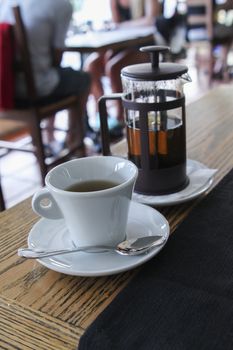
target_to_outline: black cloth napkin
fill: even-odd
[[[78,350],[154,350],[233,350],[233,171],[232,169],[210,194],[199,203],[171,237],[164,248],[156,257],[146,264],[129,284],[90,326],[81,338]]]

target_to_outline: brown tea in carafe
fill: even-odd
[[[184,128],[180,119],[174,116],[168,116],[166,119],[166,128],[159,123],[151,123],[148,128],[149,138],[149,147],[150,167],[154,169],[162,169],[181,165],[182,169],[186,159],[186,152],[184,132],[185,132]],[[127,129],[128,153],[128,158],[136,164],[141,169],[141,140],[139,124],[139,119],[128,122]]]

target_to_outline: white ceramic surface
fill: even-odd
[[[160,246],[152,248],[149,252],[138,256],[122,256],[115,252],[95,253],[86,253],[80,252],[40,259],[39,262],[48,268],[68,275],[89,276],[99,276],[115,274],[129,270],[138,266],[144,263],[156,255],[165,245],[170,233],[169,224],[162,214],[150,207],[135,202],[131,202],[130,207],[127,226],[127,238],[155,235],[160,235],[165,237],[165,242]],[[69,233],[64,224],[64,220],[50,220],[42,218],[36,223],[30,232],[28,239],[28,246],[31,248],[46,249],[72,247],[72,242]]]
[[[73,242],[77,245],[85,246],[88,245],[108,245],[113,246],[125,239],[128,212],[134,185],[138,172],[137,167],[131,162],[125,159],[111,156],[106,157],[102,156],[96,156],[76,159],[66,162],[52,169],[45,178],[46,187],[40,190],[33,196],[32,203],[33,210],[38,214],[43,217],[56,220],[61,218],[65,220],[66,225],[72,237]],[[119,185],[104,190],[87,192],[72,192],[65,190],[69,187],[80,182],[93,180],[101,180],[112,181]],[[42,204],[47,199],[47,205]]]
[[[135,192],[133,194],[132,199],[137,202],[149,205],[158,206],[165,206],[178,204],[194,199],[199,196],[205,193],[211,186],[213,182],[214,176],[218,169],[209,169],[203,164],[197,161],[188,159],[187,162],[187,174],[189,178],[189,183],[187,187],[182,190],[178,192],[166,195],[154,196],[156,195],[147,195],[139,194]]]

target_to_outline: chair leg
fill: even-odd
[[[212,80],[213,79],[216,68],[217,68],[220,70],[222,70],[223,77],[222,77],[224,82],[226,83],[229,82],[229,75],[227,69],[227,62],[228,54],[230,50],[231,45],[230,43],[226,43],[222,44],[219,45],[221,50],[220,53],[220,58],[219,56],[220,63],[219,67],[216,67],[216,61],[214,55],[214,50],[215,46],[212,42],[211,44],[210,51],[210,60],[209,58],[210,66],[210,85]]]
[[[1,183],[0,184],[0,211],[4,211],[5,209],[5,203],[3,195]]]
[[[44,183],[45,177],[48,171],[48,167],[47,167],[45,159],[46,159],[45,155],[43,142],[42,137],[42,129],[41,129],[39,121],[35,119],[36,120],[32,120],[31,123],[31,129],[32,141],[35,148],[35,153],[39,164],[42,181],[43,185]]]
[[[226,45],[223,45],[222,50],[223,69],[223,81],[226,83],[228,83],[230,79],[230,77],[228,71],[228,62],[227,64],[228,55],[230,51],[230,46],[232,45],[228,44],[224,44]]]
[[[214,46],[212,42],[210,42],[209,45],[209,73],[208,71],[209,75],[209,80],[208,82],[210,87],[212,85],[214,73],[215,60],[214,53]]]

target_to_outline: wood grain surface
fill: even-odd
[[[87,278],[69,276],[52,271],[40,265],[37,261],[24,259],[17,256],[17,248],[27,245],[27,237],[31,228],[39,219],[33,212],[31,208],[31,200],[29,199],[0,214],[0,349],[23,349],[73,349],[77,347],[79,338],[86,328],[97,316],[106,307],[137,272],[140,268],[135,269],[128,272],[106,277]],[[201,99],[187,106],[187,138],[188,158],[197,160],[212,168],[218,168],[214,183],[215,185],[233,166],[233,85],[226,85],[213,90]],[[202,198],[179,205],[159,209],[169,222],[172,232],[188,213]],[[114,154],[125,154],[127,149],[124,141],[114,147]]]

